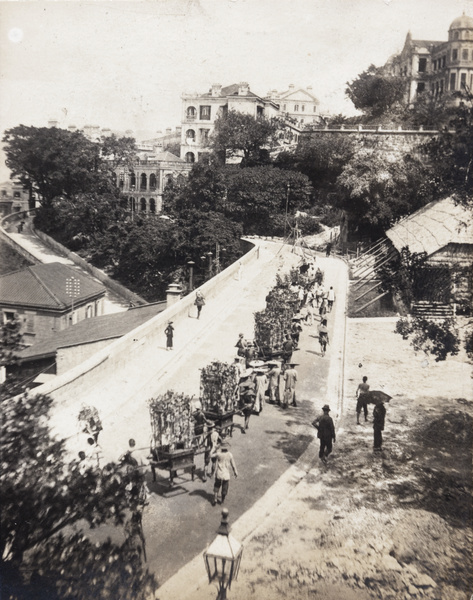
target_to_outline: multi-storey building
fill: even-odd
[[[267,98],[278,104],[280,116],[291,119],[301,127],[320,122],[323,118],[319,111],[319,101],[312,93],[312,87],[302,88],[295,88],[294,84],[290,84],[287,91],[281,92],[277,92],[277,90],[272,90],[267,94]]]
[[[445,92],[455,92],[473,88],[473,18],[464,14],[453,20],[449,28],[447,41],[421,40],[414,40],[408,31],[404,47],[400,54],[392,56],[385,65],[385,69],[388,74],[405,78],[406,82],[405,100],[409,103],[413,101],[418,93],[429,91],[436,95],[440,95]]]
[[[186,176],[193,166],[182,159],[169,152],[165,151],[156,154],[140,153],[139,157],[133,164],[132,168],[121,166],[117,167],[114,172],[114,180],[123,194],[127,196],[130,210],[132,217],[136,212],[145,213],[161,213],[163,191],[169,180],[182,176]]]
[[[268,119],[279,116],[279,105],[271,99],[259,96],[251,91],[247,82],[223,87],[219,84],[213,84],[209,92],[202,94],[182,94],[182,121],[181,144],[181,157],[188,163],[193,163],[197,161],[205,154],[209,152],[208,143],[209,136],[213,130],[215,121],[219,115],[223,115],[232,110],[250,115],[254,117],[264,116]]]
[[[34,194],[32,194],[31,202],[29,190],[18,181],[16,180],[11,180],[0,184],[0,217],[15,213],[20,213],[34,207]]]

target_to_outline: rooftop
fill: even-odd
[[[78,295],[73,297],[76,304],[105,295],[105,287],[84,273],[62,263],[54,262],[52,263],[40,264],[0,276],[0,303],[4,305],[32,307],[53,310],[64,310],[72,305],[72,297],[67,293],[66,286],[67,280],[73,278],[78,281]]]
[[[25,349],[18,353],[20,360],[25,361],[50,356],[54,356],[59,348],[71,347],[106,340],[111,340],[121,337],[139,326],[161,312],[166,308],[166,302],[160,302],[132,308],[125,311],[83,320],[77,324],[54,334],[47,338]]]
[[[419,253],[424,252],[429,256],[451,243],[458,244],[473,244],[473,215],[472,210],[454,202],[453,197],[431,203],[402,220],[387,231],[386,236],[390,239],[397,250],[407,247],[411,253]]]

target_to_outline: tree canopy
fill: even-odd
[[[137,469],[126,470],[118,464],[110,463],[100,468],[97,463],[86,459],[85,455],[75,460],[68,457],[64,441],[53,437],[48,425],[48,417],[53,399],[43,395],[30,396],[26,394],[2,399],[2,419],[0,425],[0,446],[2,461],[2,470],[0,476],[0,500],[2,508],[0,515],[0,550],[3,592],[7,598],[26,600],[33,597],[59,599],[120,598],[132,600],[148,598],[155,586],[154,578],[143,568],[143,540],[135,526],[141,517],[145,501],[142,491],[145,476]],[[115,526],[123,543],[112,542],[109,538],[103,544],[90,539],[89,528],[97,528],[105,524]]]
[[[357,109],[372,117],[378,117],[385,113],[395,105],[402,101],[405,90],[405,81],[403,78],[386,75],[382,67],[377,67],[372,64],[355,79],[351,82],[347,83],[346,93]]]
[[[111,192],[113,187],[110,175],[110,164],[107,159],[112,158],[119,161],[128,160],[134,151],[134,141],[129,138],[118,139],[114,135],[110,138],[103,138],[102,144],[91,142],[79,131],[73,132],[59,128],[36,127],[20,125],[6,131],[3,139],[6,156],[6,164],[12,172],[12,177],[18,177],[22,184],[33,192],[38,193],[43,205],[49,205],[57,197],[73,198],[76,194],[93,192],[98,193]]]
[[[243,153],[243,164],[247,165],[252,161],[256,164],[262,160],[261,153],[264,147],[275,143],[276,137],[279,127],[277,123],[269,120],[262,116],[256,118],[248,114],[231,110],[226,113],[218,116],[214,124],[214,130],[210,138],[210,146],[217,155],[221,155],[226,159]]]

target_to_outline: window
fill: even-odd
[[[187,108],[186,113],[187,118],[191,119],[195,119],[196,115],[196,111],[195,107],[191,106]]]
[[[152,173],[150,176],[149,180],[150,190],[154,191],[155,190],[156,190],[157,185],[157,181],[156,174]]]
[[[200,106],[200,119],[203,120],[210,120],[211,111],[211,107],[209,106]]]
[[[31,334],[35,332],[35,313],[31,312],[26,312],[25,315],[25,333],[29,333]]]
[[[439,93],[442,94],[443,92],[444,87],[444,83],[443,79],[441,80],[440,81]]]
[[[195,142],[195,131],[192,129],[190,129],[186,131],[186,143]]]
[[[140,190],[146,190],[147,188],[147,177],[145,173],[142,173],[140,179]]]
[[[142,212],[146,212],[146,200],[145,198],[141,198],[140,201],[140,209]]]
[[[86,310],[86,317],[84,318],[88,319],[92,317],[93,316],[92,311],[92,305],[87,305]]]
[[[206,142],[208,140],[209,130],[207,129],[200,129],[200,137],[202,142]]]
[[[417,87],[417,93],[421,93],[425,91],[425,82],[418,82]]]
[[[316,107],[314,104],[313,109],[314,114],[316,111]]]
[[[434,60],[432,64],[433,65],[433,69],[434,71],[437,70],[437,60]]]
[[[283,107],[283,111],[286,111],[286,104],[284,104]]]
[[[119,175],[119,185],[120,189],[123,189],[124,185],[124,174],[122,171]]]
[[[451,73],[450,76],[450,90],[455,90],[456,79],[456,75],[455,73]]]
[[[20,192],[16,191],[17,192],[14,192],[13,196],[16,198],[20,198],[21,196]]]
[[[446,55],[442,57],[442,68],[445,68],[446,64]]]
[[[299,111],[299,105],[294,105],[294,110],[295,112]]]
[[[459,39],[459,33],[460,32],[456,31],[454,33],[454,39],[457,40]]]
[[[305,111],[305,105],[302,105],[301,108],[302,111]]]
[[[464,60],[468,60],[468,49],[463,49],[462,52],[462,59]]]
[[[3,197],[7,196],[7,192],[6,190],[2,190],[2,195]]]
[[[466,88],[466,73],[461,73],[460,78],[460,89],[463,90]]]
[[[13,312],[7,311],[3,311],[3,320],[4,324],[8,323],[9,321],[13,321],[15,318],[15,313]]]
[[[418,72],[422,72],[422,73],[426,71],[427,63],[427,59],[425,58],[419,58],[419,61]]]
[[[130,186],[132,190],[134,190],[136,186],[136,176],[134,172],[132,172],[130,176]]]
[[[150,202],[149,200],[150,206],[150,211],[151,213],[155,213],[156,211],[156,202],[154,198],[150,198]]]
[[[452,52],[452,61],[456,61],[458,58],[458,51],[457,49],[453,49]]]
[[[185,156],[186,163],[194,163],[195,161],[195,157],[194,153],[190,152],[187,152]]]

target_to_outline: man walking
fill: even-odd
[[[228,492],[230,476],[230,467],[232,468],[235,478],[237,478],[238,474],[233,456],[228,450],[230,444],[224,440],[221,444],[220,448],[216,453],[216,464],[214,490],[214,496],[212,502],[212,506],[215,506],[217,502],[220,489],[221,489],[221,504],[223,504]]]
[[[362,381],[358,386],[356,391],[357,403],[356,407],[357,419],[357,424],[360,424],[360,416],[362,409],[364,413],[365,423],[368,419],[368,409],[367,405],[366,394],[369,390],[370,386],[367,383],[368,378],[365,376],[363,376]]]
[[[376,404],[373,413],[374,444],[373,450],[377,451],[381,451],[383,439],[382,438],[382,431],[384,430],[386,411],[383,400],[379,400]]]
[[[328,306],[327,305],[328,312],[331,312],[332,310],[335,298],[335,294],[334,291],[333,286],[330,286],[330,287],[327,294],[327,298]]]
[[[205,298],[201,291],[197,291],[195,300],[194,304],[196,305],[197,309],[197,319],[200,319],[200,316],[202,308],[205,304]]]
[[[279,362],[275,361],[272,361],[268,363],[271,367],[267,374],[269,385],[269,402],[272,404],[276,403],[280,404],[279,399],[279,390],[278,390],[281,371],[281,366]]]
[[[328,405],[324,405],[322,409],[324,414],[314,420],[312,424],[318,431],[317,437],[318,437],[320,441],[319,457],[326,465],[328,456],[332,451],[332,443],[335,443],[336,439],[334,424],[333,419],[329,416],[330,408]]]
[[[285,370],[284,375],[285,386],[283,402],[283,408],[287,408],[290,402],[295,408],[297,406],[296,399],[296,385],[298,377],[297,371],[295,369],[295,363],[290,363],[288,368]]]

